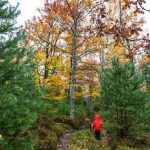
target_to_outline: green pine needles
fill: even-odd
[[[111,134],[117,137],[122,138],[128,138],[132,137],[132,139],[141,139],[146,138],[146,137],[150,132],[150,128],[148,127],[150,122],[150,100],[148,94],[148,92],[143,89],[144,83],[144,79],[140,71],[136,68],[134,63],[132,62],[131,61],[125,64],[120,64],[119,59],[116,59],[112,60],[112,65],[110,68],[104,69],[102,81],[102,96],[104,108],[107,115],[107,119],[109,120],[110,126],[110,130]]]
[[[27,50],[25,46],[17,46],[19,42],[25,42],[25,36],[22,29],[15,27],[15,18],[19,15],[19,11],[17,10],[18,6],[14,7],[10,6],[6,0],[0,0],[0,96],[0,149],[9,150],[28,150],[33,149],[34,143],[30,136],[26,132],[31,125],[37,118],[37,111],[40,106],[40,99],[41,97],[39,93],[39,89],[35,85],[33,74],[34,65],[31,61],[32,59],[32,55],[31,50]]]

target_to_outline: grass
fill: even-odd
[[[112,143],[105,142],[105,136],[102,137],[100,141],[96,140],[94,136],[93,132],[88,129],[89,130],[82,130],[76,131],[72,134],[69,145],[70,150],[150,150],[150,148],[146,147],[141,149],[142,148],[137,148],[128,146],[128,144],[121,142],[113,140],[115,141]]]
[[[105,150],[109,150],[109,146],[108,148],[107,145],[103,144],[103,142],[101,141],[97,141],[95,138],[93,133],[88,129],[89,130],[83,130],[77,131],[73,133],[70,141],[70,145],[69,146],[70,150],[101,150],[99,149]]]

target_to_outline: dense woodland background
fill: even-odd
[[[0,0],[0,102],[0,149],[5,150],[55,150],[60,138],[68,129],[72,134],[68,145],[71,150],[83,149],[88,150],[106,149],[119,150],[148,150],[150,147],[150,52],[150,39],[149,34],[144,31],[142,27],[145,23],[143,15],[145,11],[150,12],[149,8],[144,7],[145,0],[64,0],[44,1],[42,6],[38,10],[40,14],[27,21],[25,27],[16,27],[16,18],[20,14],[19,5],[15,6],[11,6],[7,0]],[[103,139],[99,143],[95,140],[90,127],[93,117],[96,113],[100,114],[103,121],[102,132]],[[107,138],[104,137],[107,132]]]

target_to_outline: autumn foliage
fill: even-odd
[[[131,1],[125,0],[104,0],[99,1],[93,0],[54,0],[53,2],[45,1],[43,8],[38,9],[39,12],[39,16],[35,16],[30,20],[26,22],[26,31],[29,43],[29,45],[33,47],[35,51],[35,60],[37,67],[35,72],[37,85],[45,88],[46,90],[45,99],[61,99],[68,98],[71,100],[72,110],[75,99],[81,99],[87,97],[91,98],[101,95],[100,90],[100,82],[103,68],[111,65],[111,59],[115,57],[119,57],[122,64],[124,64],[130,60],[137,62],[139,61],[139,55],[148,49],[145,47],[149,45],[149,34],[143,33],[143,28],[141,27],[145,22],[143,17],[144,11],[141,7],[145,0],[135,0]]]

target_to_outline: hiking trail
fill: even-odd
[[[72,132],[73,131],[66,131],[60,138],[58,143],[57,146],[56,150],[70,150],[69,147],[69,140],[71,136]]]

